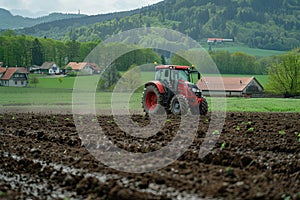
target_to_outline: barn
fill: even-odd
[[[222,77],[204,76],[206,77],[202,77],[198,82],[197,85],[202,91],[204,96],[210,96],[211,93],[215,96],[224,96],[224,92],[228,97],[250,97],[261,96],[264,90],[263,86],[259,83],[255,77]]]

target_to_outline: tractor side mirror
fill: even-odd
[[[200,80],[201,76],[201,75],[198,71],[198,80]]]

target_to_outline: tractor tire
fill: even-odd
[[[162,114],[164,109],[162,103],[163,105],[163,94],[159,93],[159,92],[156,86],[152,85],[148,85],[148,86],[144,88],[144,90],[142,100],[142,105],[143,109],[146,114]]]
[[[208,112],[208,105],[207,101],[203,96],[203,100],[202,102],[199,106],[191,107],[191,114],[194,115],[206,115]]]
[[[206,115],[208,112],[208,104],[206,98],[203,97],[202,103],[200,104],[199,109],[200,115]]]
[[[171,99],[170,106],[170,110],[172,114],[177,115],[186,115],[188,111],[189,105],[188,101],[186,97],[182,95],[177,95],[176,97],[176,95]]]

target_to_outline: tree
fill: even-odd
[[[109,91],[114,89],[115,84],[117,83],[121,76],[120,75],[120,74],[114,65],[110,65],[112,66],[107,67],[103,73],[98,83],[98,89],[101,91],[105,90]]]
[[[191,66],[192,64],[180,55],[176,54],[174,54],[171,59],[171,63],[174,65],[178,65]]]
[[[138,66],[134,64],[135,65],[130,66],[130,67],[127,72],[123,74],[121,78],[120,78],[118,82],[118,86],[117,91],[124,92],[124,91],[128,91],[128,92],[132,91],[138,87],[142,85],[141,72],[140,68],[136,67]]]
[[[40,42],[37,38],[35,38],[32,44],[32,63],[33,65],[37,65],[39,66],[43,64],[43,59],[42,46]]]
[[[300,95],[300,49],[296,49],[294,50],[289,52],[281,56],[279,56],[277,62],[274,63],[269,69],[269,82],[267,86],[268,90],[278,94],[284,94],[286,98],[287,97],[293,96]]]
[[[80,61],[79,56],[80,43],[74,40],[70,41],[67,41],[65,45],[67,46],[68,58],[71,61],[79,62]]]
[[[233,73],[248,74],[253,74],[255,70],[255,64],[256,58],[253,56],[240,52],[236,52],[231,55],[231,57],[232,71],[229,71],[229,73]]]
[[[39,83],[39,79],[37,77],[33,77],[30,81],[30,83],[35,85],[35,88],[38,83]]]

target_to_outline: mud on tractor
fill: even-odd
[[[195,115],[198,114],[202,115],[206,115],[208,111],[208,104],[206,100],[202,95],[202,91],[198,88],[196,84],[200,77],[200,73],[194,67],[173,65],[163,65],[155,67],[155,80],[146,83],[145,86],[142,99],[142,104],[145,114],[160,114],[164,112],[164,109],[167,114],[182,115],[187,114],[190,108],[191,113]]]

